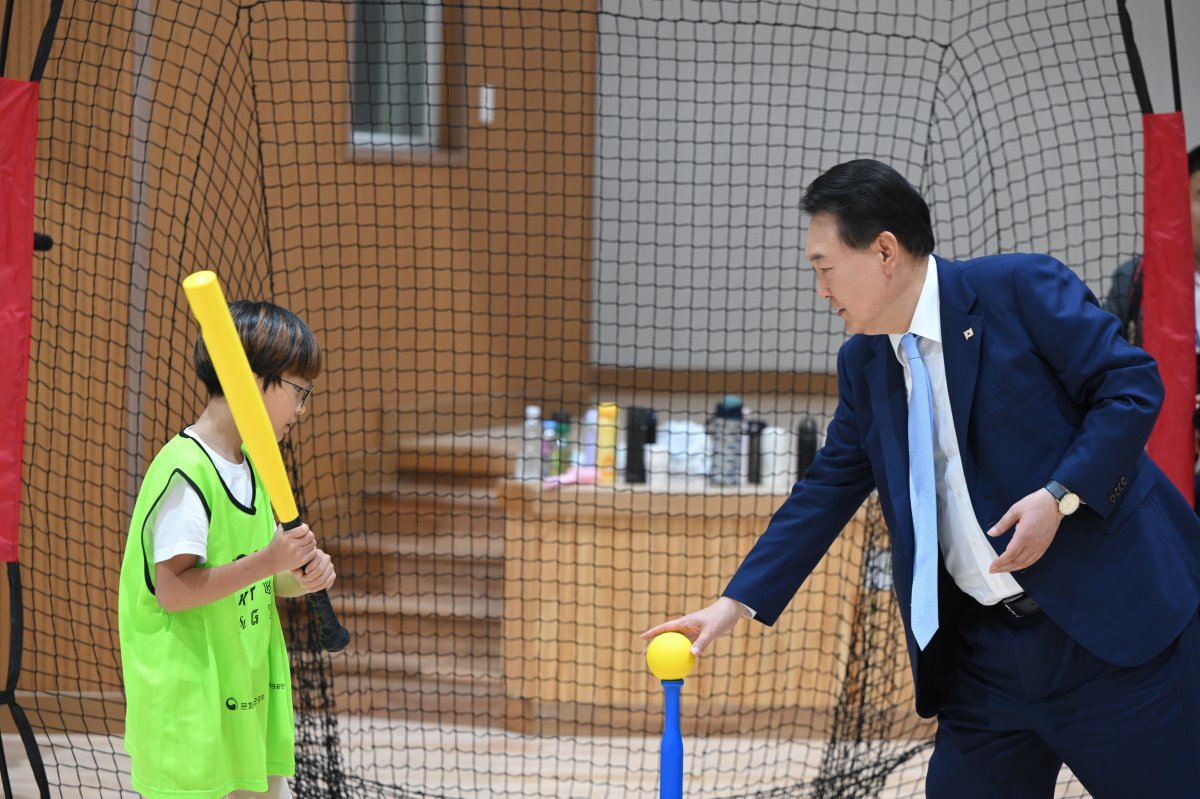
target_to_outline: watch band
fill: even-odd
[[[1052,479],[1045,484],[1045,487],[1057,501],[1061,501],[1070,491],[1062,484],[1056,480]]]
[[[1044,487],[1051,494],[1058,504],[1058,510],[1063,516],[1068,516],[1074,513],[1080,506],[1082,502],[1080,497],[1058,481],[1054,480],[1050,480]]]

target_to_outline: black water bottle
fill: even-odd
[[[645,445],[656,443],[657,423],[656,413],[652,409],[630,406],[626,413],[626,441],[627,445],[626,462],[626,483],[631,484],[641,484],[646,482],[647,478],[645,451]]]
[[[750,420],[746,426],[746,433],[748,440],[748,461],[747,480],[749,484],[758,485],[762,483],[762,467],[763,463],[762,440],[762,434],[767,425],[761,420]]]
[[[818,429],[816,421],[810,417],[804,416],[801,421],[797,431],[798,473],[798,479],[803,479],[807,470],[814,460],[817,450],[817,439]]]

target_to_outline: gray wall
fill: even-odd
[[[1163,0],[1128,0],[1127,4],[1132,20],[1137,44],[1146,74],[1154,112],[1159,113],[1174,110],[1174,99],[1171,81],[1165,10]],[[1183,109],[1189,149],[1200,145],[1200,0],[1173,0],[1172,4]]]
[[[1049,252],[1071,265],[1101,293],[1114,266],[1140,249],[1140,122],[1115,13],[1103,14],[1103,4],[998,2],[983,4],[861,2],[833,10],[798,3],[668,0],[604,0],[600,23],[592,354],[600,366],[832,372],[843,328],[815,295],[803,248],[803,219],[797,206],[804,186],[825,168],[853,157],[875,157],[893,164],[924,192],[933,209],[939,254],[954,258],[1012,249]],[[1149,76],[1166,69],[1165,46],[1145,42],[1138,37]],[[1180,42],[1199,14],[1176,10]],[[1146,27],[1152,2],[1131,9],[1136,26]],[[874,13],[901,4],[906,13]]]

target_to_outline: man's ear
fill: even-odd
[[[872,247],[873,251],[882,259],[885,271],[889,274],[893,272],[898,264],[900,249],[899,243],[894,234],[885,230],[878,235]]]

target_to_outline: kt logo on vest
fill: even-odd
[[[235,697],[228,697],[225,701],[225,706],[229,711],[244,710],[248,710],[252,709],[265,700],[265,695],[258,695],[252,701],[244,702],[239,702]]]

